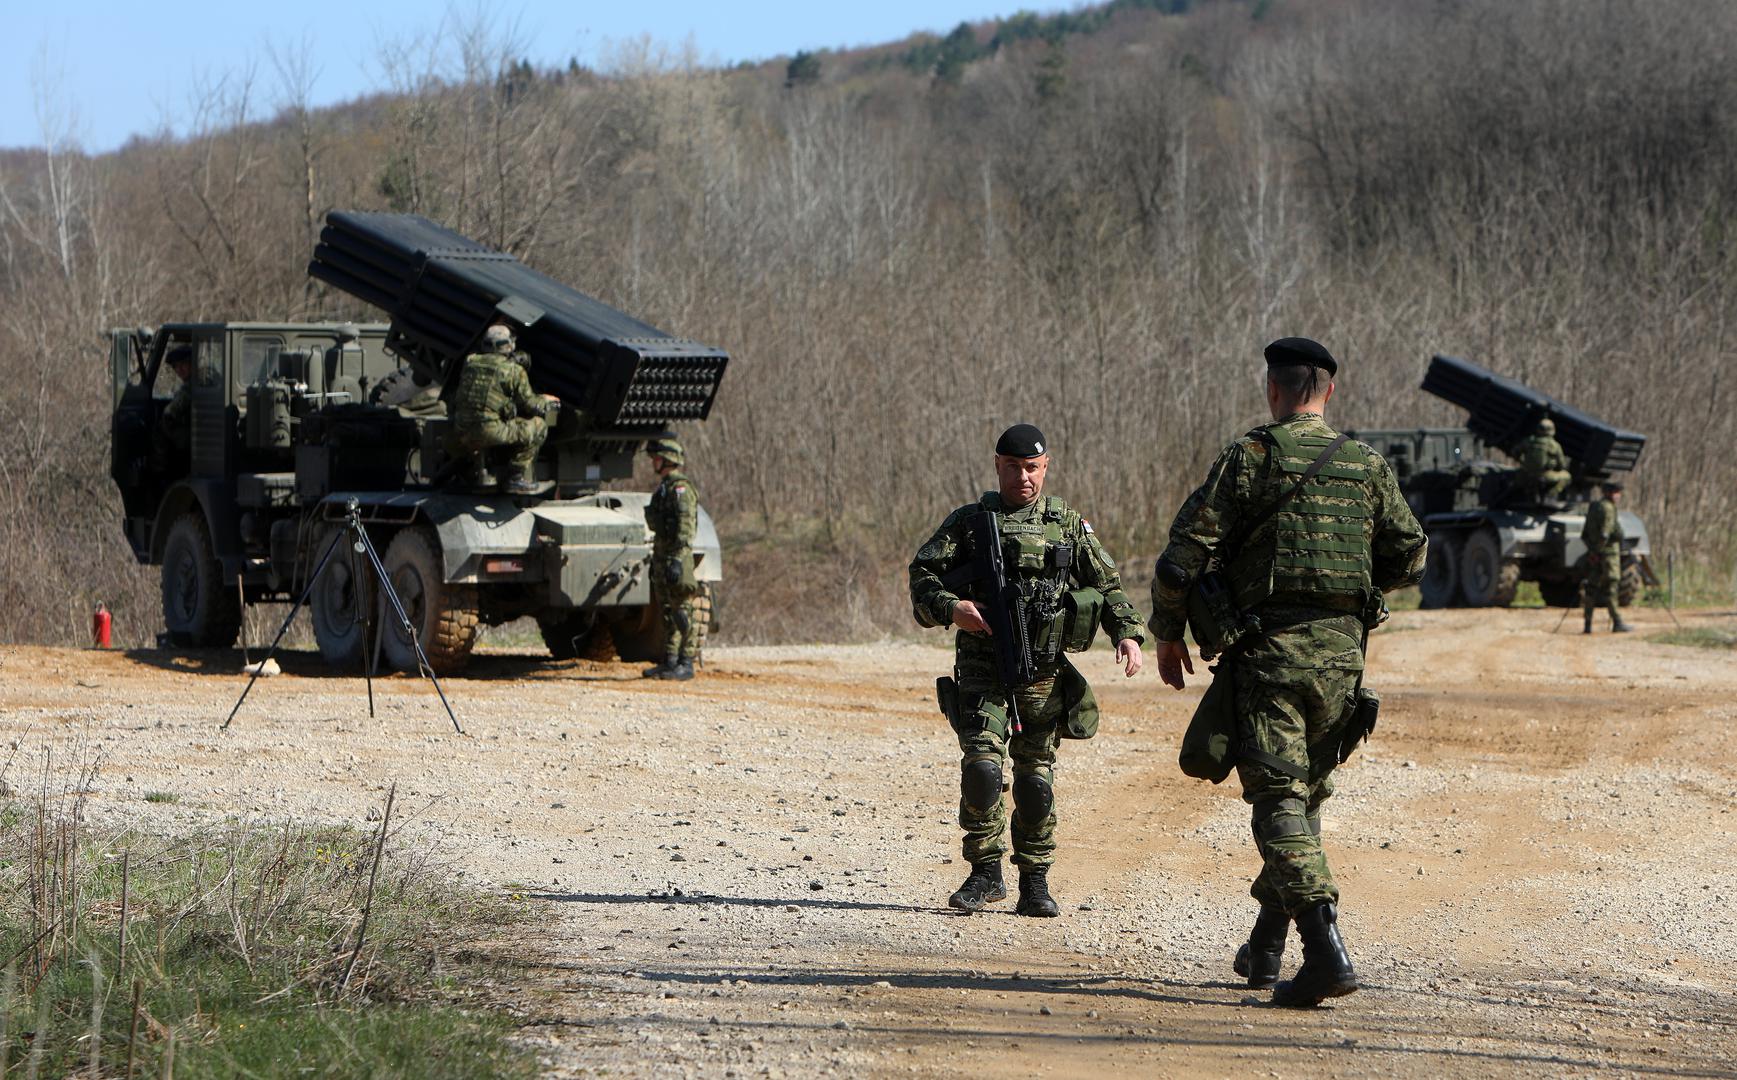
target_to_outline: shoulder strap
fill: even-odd
[[[1329,443],[1317,458],[1313,461],[1296,482],[1268,503],[1262,510],[1239,529],[1242,538],[1251,537],[1261,526],[1275,514],[1315,476],[1350,438],[1348,434],[1341,433]]]

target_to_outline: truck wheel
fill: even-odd
[[[663,629],[660,613],[656,605],[648,604],[643,606],[620,609],[620,614],[608,625],[618,659],[628,662],[662,661]]]
[[[716,625],[717,617],[717,607],[714,586],[710,583],[702,583],[700,594],[695,598],[696,638],[696,651],[702,654],[709,638]]]
[[[430,528],[419,526],[401,530],[392,540],[382,558],[386,572],[435,674],[449,674],[461,670],[467,663],[478,634],[479,616],[476,586],[445,582],[438,537]],[[383,649],[388,664],[401,670],[416,671],[419,666],[413,642],[391,608],[389,598],[381,597]]]
[[[1547,606],[1562,608],[1572,608],[1580,605],[1581,585],[1579,579],[1542,579],[1538,583],[1542,598]]]
[[[1420,606],[1425,609],[1438,609],[1452,606],[1458,599],[1460,552],[1463,538],[1459,533],[1449,530],[1438,530],[1429,534],[1425,569],[1420,584]]]
[[[596,611],[574,611],[570,609],[561,609],[555,612],[539,614],[537,621],[541,637],[552,658],[559,661],[590,657],[595,650],[594,638],[608,639],[608,633],[600,632]]]
[[[240,600],[232,582],[226,582],[213,550],[210,534],[201,512],[186,512],[173,523],[165,546],[161,575],[161,592],[164,621],[171,640],[176,646],[227,648],[234,645],[239,634],[241,618]]]
[[[1461,593],[1469,607],[1509,607],[1516,596],[1519,579],[1518,562],[1502,560],[1499,540],[1494,530],[1486,527],[1478,529],[1466,538],[1459,560]]]
[[[1641,595],[1643,583],[1638,562],[1631,558],[1624,560],[1618,588],[1618,601],[1621,606],[1632,606]]]
[[[315,639],[323,660],[332,668],[354,670],[367,660],[367,624],[372,617],[379,626],[375,605],[377,601],[374,574],[362,555],[350,551],[350,538],[342,535],[313,591],[310,601],[310,611]],[[334,531],[329,529],[322,532],[311,549],[311,558],[317,561],[332,542]],[[341,526],[336,532],[345,534]]]

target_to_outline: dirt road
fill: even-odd
[[[428,685],[400,677],[376,684],[380,717],[369,720],[362,680],[324,677],[313,655],[289,655],[284,676],[261,682],[229,732],[217,728],[241,687],[235,652],[194,659],[21,648],[0,650],[0,720],[17,747],[10,780],[101,753],[94,814],[181,829],[229,816],[363,821],[394,779],[419,837],[439,839],[474,879],[522,896],[539,920],[535,940],[498,946],[537,957],[522,985],[498,988],[557,1075],[985,1075],[1440,1076],[1634,1074],[1737,1076],[1737,863],[1737,664],[1730,653],[1647,643],[1664,616],[1638,611],[1639,635],[1553,633],[1554,611],[1404,612],[1372,639],[1372,677],[1385,702],[1377,740],[1340,772],[1325,831],[1343,893],[1343,924],[1366,991],[1307,1013],[1270,1008],[1236,983],[1228,964],[1252,917],[1247,810],[1231,791],[1182,778],[1173,750],[1199,691],[1167,692],[1150,673],[1114,682],[1108,651],[1085,658],[1106,710],[1099,739],[1065,745],[1057,773],[1061,856],[1052,878],[1064,917],[960,916],[941,906],[958,881],[956,746],[932,703],[932,681],[950,662],[937,644],[719,650],[696,683],[648,684],[631,667],[491,654],[446,687],[469,734],[455,736]],[[1729,626],[1731,614],[1702,613],[1692,621]]]

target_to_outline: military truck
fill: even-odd
[[[1421,389],[1469,410],[1467,428],[1361,430],[1352,433],[1381,452],[1391,462],[1409,505],[1429,534],[1429,555],[1420,589],[1423,608],[1510,606],[1522,581],[1535,581],[1548,606],[1578,606],[1588,563],[1580,532],[1597,481],[1635,467],[1646,437],[1619,429],[1526,386],[1458,357],[1435,355]],[[1570,482],[1561,500],[1541,500],[1518,481],[1520,470],[1491,459],[1492,450],[1511,455],[1546,416],[1555,422],[1558,440],[1570,460]],[[1645,524],[1626,509],[1619,514],[1624,534],[1620,601],[1626,605],[1636,600],[1643,584],[1655,584]]]
[[[138,561],[161,567],[163,622],[176,646],[226,647],[237,639],[243,605],[299,598],[353,498],[435,671],[447,673],[466,665],[481,626],[533,617],[554,658],[613,653],[629,660],[661,658],[661,626],[649,603],[647,493],[603,489],[604,482],[631,477],[635,452],[671,424],[707,418],[729,357],[721,350],[674,338],[431,221],[411,215],[332,212],[309,272],[383,309],[389,323],[184,322],[108,334],[114,393],[110,472],[122,495],[125,535]],[[532,388],[560,397],[533,478],[549,484],[546,498],[495,494],[488,467],[452,450],[445,400],[488,324],[512,322],[528,359]],[[366,661],[415,670],[414,644],[386,611],[367,563],[342,542],[309,597],[314,637],[326,662],[354,670]],[[711,517],[702,508],[694,546],[703,625],[710,622],[712,593],[722,576],[721,548]],[[164,357],[182,345],[192,350],[187,431],[169,432],[163,414],[179,386]]]

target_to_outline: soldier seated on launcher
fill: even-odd
[[[533,495],[548,487],[534,482],[531,469],[547,435],[546,413],[559,399],[552,395],[540,395],[532,391],[525,366],[515,359],[515,342],[510,328],[495,323],[483,335],[483,351],[467,357],[454,399],[453,440],[458,449],[472,457],[473,473],[504,458],[499,477],[500,489],[510,495]]]
[[[1548,416],[1539,421],[1533,434],[1520,444],[1515,455],[1521,465],[1514,488],[1515,494],[1530,501],[1553,504],[1561,501],[1563,493],[1571,478],[1568,458],[1555,436],[1555,425]]]

